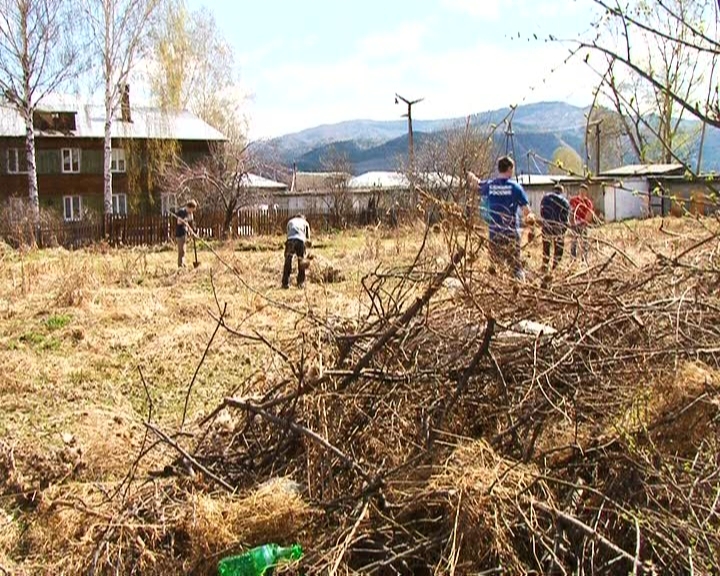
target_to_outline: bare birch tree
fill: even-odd
[[[67,0],[0,0],[0,90],[5,100],[20,112],[25,128],[25,144],[28,180],[28,194],[30,206],[35,219],[39,218],[39,198],[33,117],[37,107],[48,94],[59,89],[76,77],[80,69],[80,51],[70,27],[69,11],[70,5]]]
[[[81,0],[90,30],[93,51],[96,61],[100,64],[104,89],[104,177],[103,194],[105,214],[112,214],[112,174],[111,170],[112,152],[112,128],[116,113],[124,92],[128,86],[128,79],[143,42],[143,35],[147,31],[150,19],[161,0]]]

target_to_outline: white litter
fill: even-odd
[[[543,336],[541,335],[549,336],[557,334],[557,330],[548,325],[529,320],[522,320],[511,327],[511,330],[515,332],[536,336]]]

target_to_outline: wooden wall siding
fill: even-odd
[[[38,183],[41,205],[43,198],[76,194],[85,195],[101,193],[103,188],[103,141],[98,139],[38,137],[36,141],[36,159],[38,171]],[[138,197],[134,200],[128,199],[129,209],[143,207],[150,209],[148,202],[149,195],[147,173],[148,141],[132,141],[126,153],[128,173],[113,173],[113,189],[115,193],[126,193]],[[24,149],[25,143],[23,138],[0,137],[0,201],[11,196],[27,196],[27,176],[23,174],[7,174],[7,152],[10,147]],[[195,141],[180,141],[180,150],[183,160],[187,162],[197,161],[209,153],[211,147],[207,142]],[[61,148],[81,148],[80,173],[62,173]],[[133,170],[132,166],[140,167],[140,177],[135,179],[139,189],[129,190],[128,172]],[[118,139],[113,141],[113,147],[117,148],[124,147],[124,142]]]

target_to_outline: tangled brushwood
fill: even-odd
[[[72,508],[104,527],[89,535],[86,571],[165,574],[171,569],[210,573],[217,557],[264,537],[285,541],[300,540],[308,552],[302,568],[311,574],[712,574],[720,568],[720,225],[710,220],[682,237],[669,236],[663,247],[642,247],[648,257],[637,259],[628,247],[600,245],[589,266],[562,273],[546,288],[487,273],[480,233],[466,228],[441,229],[448,254],[444,259],[421,249],[413,265],[364,277],[365,313],[353,318],[321,317],[311,312],[302,313],[303,339],[278,342],[234,330],[220,310],[217,325],[253,345],[269,346],[283,369],[259,374],[242,397],[227,398],[207,417],[175,435],[147,422],[149,437],[178,457],[166,468],[171,477],[142,484],[126,482],[126,492],[106,522],[89,502]],[[251,505],[259,488],[274,495],[266,511]]]

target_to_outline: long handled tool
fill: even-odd
[[[192,238],[193,238],[194,259],[193,265],[195,269],[199,267],[200,266],[200,262],[198,261],[197,252],[196,240],[196,236],[193,232]]]

